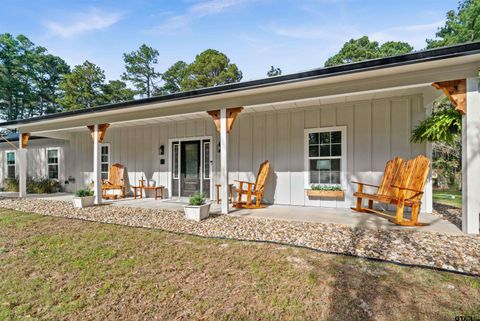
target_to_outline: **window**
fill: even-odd
[[[58,179],[59,177],[59,150],[57,149],[47,149],[47,164],[48,178],[51,179]]]
[[[210,179],[210,141],[204,141],[203,144],[204,148],[203,153],[204,163],[203,161],[204,169],[204,173],[203,171],[204,177],[204,179]]]
[[[110,145],[108,144],[102,144],[101,147],[101,179],[104,180],[108,180],[109,178],[110,157]]]
[[[12,179],[14,179],[16,175],[16,170],[15,165],[16,167],[15,160],[15,152],[6,152],[7,166],[7,178]]]
[[[173,179],[178,179],[179,177],[179,143],[174,143],[173,146],[172,160],[173,162]]]
[[[309,187],[316,184],[335,185],[341,185],[345,184],[346,164],[346,127],[329,128],[309,129],[305,131],[306,173],[306,180]]]

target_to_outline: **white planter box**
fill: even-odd
[[[73,201],[74,207],[79,208],[89,207],[94,205],[95,197],[96,196],[86,196],[84,197],[73,197]]]
[[[198,221],[200,221],[208,217],[209,215],[210,205],[212,204],[208,203],[203,205],[198,206],[188,205],[184,206],[184,211],[187,219]]]

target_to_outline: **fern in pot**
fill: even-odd
[[[95,198],[93,190],[89,189],[81,189],[76,191],[75,196],[74,198],[73,196],[73,201],[74,207],[80,208],[89,207],[94,205]]]
[[[184,211],[187,219],[198,221],[200,221],[208,217],[211,203],[206,203],[206,197],[204,193],[196,192],[189,197],[189,205],[184,205]]]

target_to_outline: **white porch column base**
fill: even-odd
[[[93,168],[94,180],[94,184],[93,188],[95,197],[95,204],[102,204],[101,176],[101,163],[100,154],[101,156],[100,144],[98,141],[99,135],[98,124],[94,125],[93,149]]]
[[[19,197],[23,198],[27,196],[27,190],[26,186],[27,180],[27,149],[23,148],[22,145],[22,135],[23,134],[19,133],[19,147],[17,155],[19,168],[18,166],[19,172]]]
[[[467,78],[467,93],[466,97],[467,111],[462,120],[462,214],[462,229],[464,233],[479,234],[480,192],[480,186],[479,182],[480,172],[480,101],[479,86],[477,77]]]
[[[229,210],[228,179],[228,145],[227,122],[227,110],[224,108],[220,110],[220,138],[221,160],[221,164],[220,177],[221,189],[220,193],[221,201],[221,214],[228,214]]]

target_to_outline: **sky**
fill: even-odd
[[[447,0],[384,1],[354,0],[180,0],[176,1],[156,0],[106,0],[59,1],[49,0],[0,0],[0,33],[23,34],[36,44],[47,48],[50,53],[60,56],[72,66],[90,60],[105,70],[107,79],[118,79],[124,70],[123,53],[135,50],[144,43],[157,49],[160,53],[157,70],[163,72],[179,59],[191,63],[197,54],[209,48],[216,49],[226,54],[243,71],[243,80],[264,78],[271,65],[281,68],[284,74],[322,67],[326,59],[335,54],[347,40],[365,35],[382,43],[390,40],[410,42],[417,51],[425,47],[425,39],[434,37],[437,28],[444,24],[446,12],[457,7],[457,1]]]

